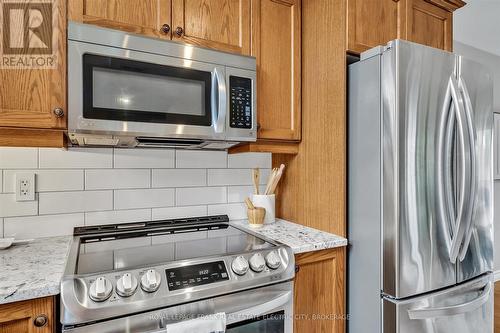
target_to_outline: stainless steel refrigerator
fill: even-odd
[[[361,55],[361,61],[349,65],[348,150],[348,234],[349,242],[348,265],[348,332],[353,333],[474,333],[493,332],[493,190],[492,169],[493,83],[488,71],[476,62],[448,52],[404,41],[396,40],[383,47],[374,48]]]

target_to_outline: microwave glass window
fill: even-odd
[[[125,71],[95,67],[93,70],[93,107],[120,110],[135,110],[145,112],[149,112],[170,113],[202,116],[206,113],[205,102],[205,85],[204,81],[194,80],[165,76]]]
[[[212,94],[212,73],[189,68],[175,67],[153,63],[88,54],[83,54],[83,116],[87,119],[96,119],[141,122],[211,126],[212,120],[211,98]]]

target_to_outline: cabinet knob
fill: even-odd
[[[184,32],[182,27],[177,27],[175,31],[176,35],[179,37],[181,37],[183,35],[183,31]]]
[[[168,34],[170,31],[170,26],[167,24],[163,24],[160,30],[165,34]]]
[[[58,107],[54,108],[53,111],[54,115],[58,118],[60,118],[64,116],[64,110],[62,108]]]
[[[48,321],[48,319],[46,315],[43,314],[38,316],[34,319],[34,325],[37,327],[42,327],[46,325]]]
[[[295,273],[298,273],[300,270],[300,266],[299,265],[295,265]]]

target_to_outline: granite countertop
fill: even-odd
[[[232,221],[231,223],[238,227],[242,227],[247,230],[254,232],[289,246],[291,247],[295,254],[321,250],[344,246],[347,246],[347,239],[333,234],[297,224],[280,219],[277,219],[275,223],[266,225],[259,228],[255,228],[250,226],[247,220]]]
[[[16,245],[4,250],[0,250],[0,304],[49,296],[59,294],[60,286],[60,281],[64,271],[67,257],[72,240],[72,236],[60,236],[58,237],[52,237],[35,239],[33,242],[23,245]]]

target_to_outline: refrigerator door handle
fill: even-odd
[[[473,122],[472,123],[473,109],[471,99],[465,82],[461,76],[459,79],[459,87],[462,91],[466,114],[466,116],[470,145],[471,171],[470,169],[471,177],[470,194],[467,203],[467,211],[466,216],[467,224],[463,243],[460,251],[459,260],[463,261],[467,253],[474,226],[474,221],[473,217],[477,187],[477,160],[475,148],[475,136]]]
[[[469,142],[466,136],[467,127],[465,123],[467,116],[462,104],[460,104],[458,82],[453,76],[450,79],[449,84],[452,100],[454,104],[455,116],[457,122],[458,142],[458,146],[461,165],[460,172],[460,179],[458,191],[459,196],[458,201],[456,219],[454,227],[450,251],[450,262],[455,263],[459,253],[460,246],[463,242],[465,231],[465,226],[466,220],[464,219],[466,202],[470,197],[468,184],[470,183],[470,173],[469,175],[467,165],[471,163],[468,161],[470,149],[467,148]]]
[[[408,310],[408,315],[411,320],[422,320],[435,318],[440,317],[444,317],[462,314],[466,313],[471,312],[480,307],[486,303],[490,297],[492,282],[489,281],[483,288],[484,288],[482,292],[478,297],[471,301],[464,303],[456,305],[444,307],[434,308],[428,308],[412,309]]]
[[[452,166],[449,157],[451,154],[453,134],[453,130],[455,121],[455,108],[458,107],[458,101],[452,99],[452,83],[450,78],[447,88],[441,112],[441,116],[438,127],[438,141],[436,151],[436,169],[437,207],[440,219],[443,223],[448,225],[450,232],[449,242],[451,243],[455,226],[455,212],[453,190],[452,186],[451,171]]]

